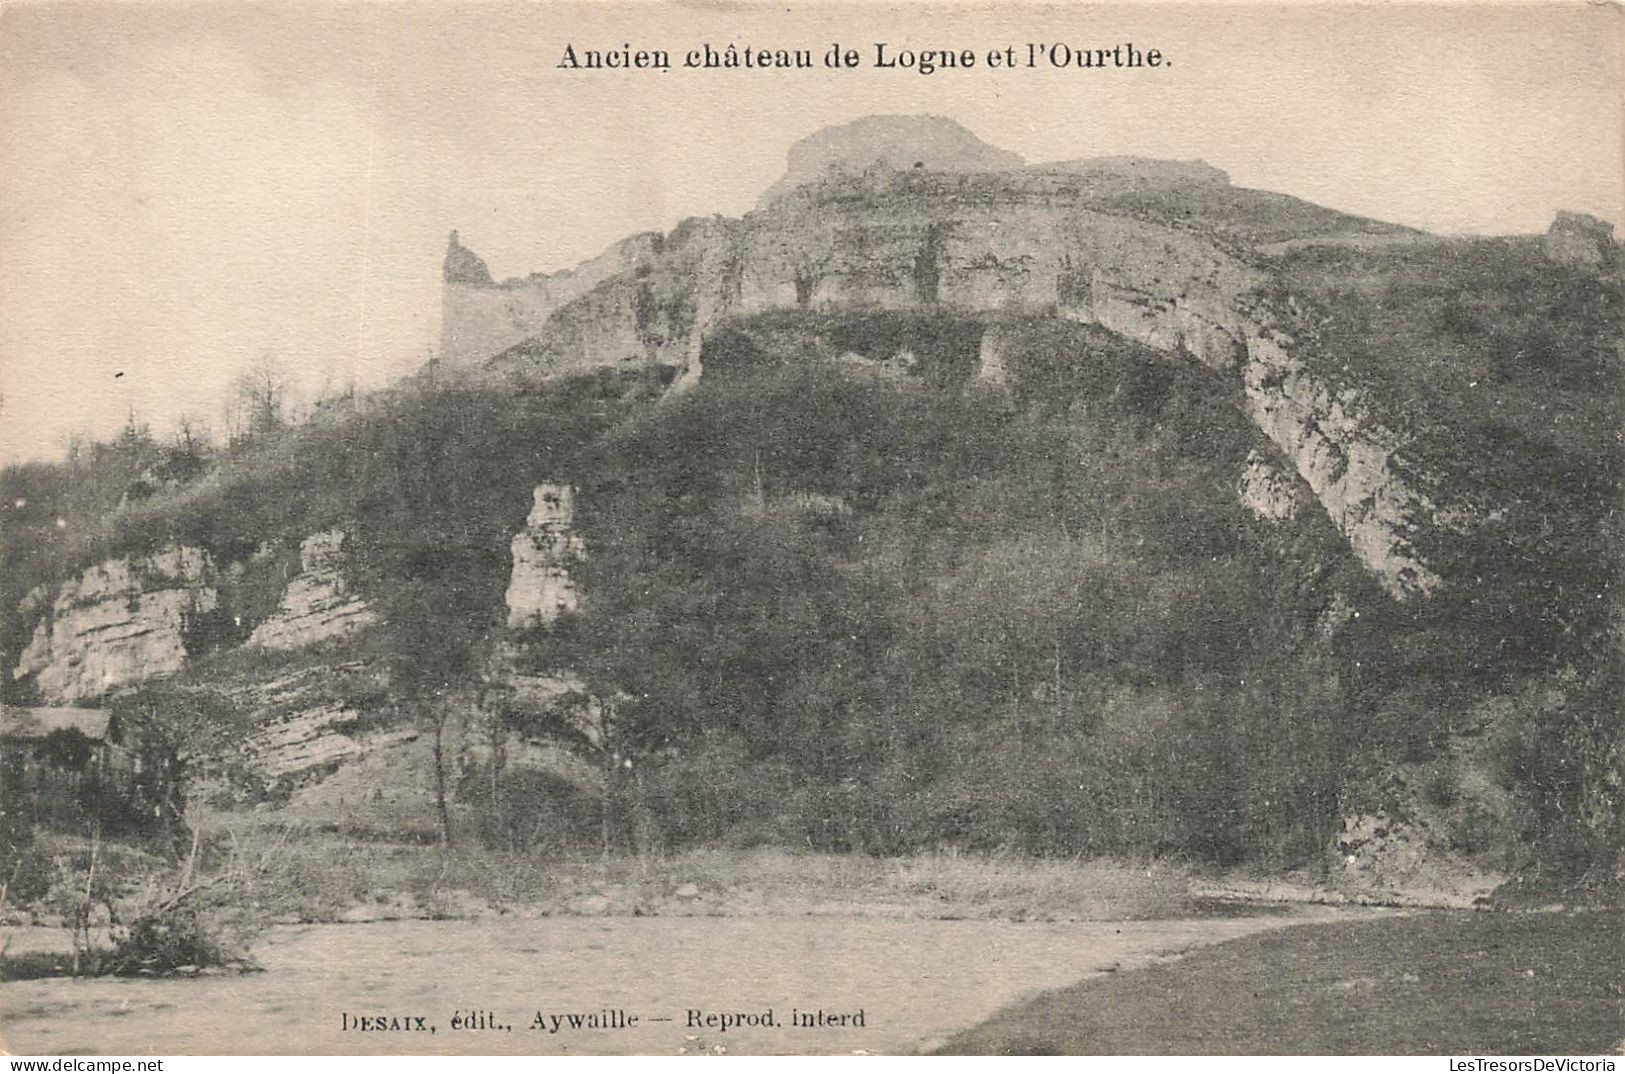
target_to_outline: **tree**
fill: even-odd
[[[431,735],[437,813],[441,843],[447,849],[455,843],[450,816],[447,741],[448,724],[459,700],[465,700],[473,678],[480,637],[468,619],[446,615],[444,603],[430,583],[406,577],[386,605],[385,618],[392,626],[391,676],[399,696],[408,707],[416,723]]]
[[[183,413],[176,417],[172,433],[159,469],[159,476],[166,480],[184,483],[195,479],[207,468],[209,460],[209,433],[207,427],[189,414]]]
[[[286,425],[288,383],[274,354],[265,353],[246,371],[237,378],[227,412],[228,438],[231,442],[243,442],[277,435]]]
[[[254,777],[239,748],[253,726],[253,717],[222,690],[193,687],[173,681],[158,681],[114,702],[115,716],[124,721],[140,764],[131,792],[131,800],[146,818],[156,818],[162,831],[173,833],[178,825],[184,829],[192,797],[202,785],[241,786],[243,781]]]

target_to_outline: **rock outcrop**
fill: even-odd
[[[200,620],[218,608],[218,593],[209,581],[211,566],[207,553],[198,548],[173,545],[153,554],[104,561],[63,584],[12,672],[15,678],[30,676],[43,700],[67,702],[100,696],[116,688],[140,683],[180,671],[188,657],[188,638]]]
[[[388,678],[382,668],[363,661],[309,664],[279,671],[273,677],[231,681],[228,691],[232,705],[252,716],[253,729],[242,742],[242,759],[264,779],[295,786],[329,775],[338,765],[363,757],[369,752],[415,739],[419,730],[409,722],[403,725],[376,701],[387,692]],[[373,697],[372,712],[362,709],[355,698]]]
[[[795,143],[788,152],[787,173],[761,196],[758,207],[765,207],[792,189],[840,175],[858,174],[874,168],[892,171],[912,169],[955,172],[1001,171],[1022,167],[1022,157],[985,143],[953,120],[941,117],[893,115],[870,116],[843,125],[824,128]]]
[[[1053,315],[1094,323],[1172,355],[1195,358],[1242,388],[1246,412],[1296,469],[1370,571],[1396,598],[1428,593],[1441,583],[1413,546],[1415,529],[1435,508],[1406,473],[1403,438],[1366,407],[1357,386],[1335,385],[1320,371],[1342,365],[1301,339],[1297,311],[1268,298],[1273,280],[1263,245],[1322,234],[1338,241],[1414,233],[1266,193],[1231,190],[1224,174],[1203,164],[1117,158],[1027,168],[944,119],[882,117],[815,135],[793,150],[788,175],[745,220],[688,220],[666,238],[639,236],[572,275],[483,287],[472,305],[467,283],[447,282],[446,319],[465,359],[492,356],[491,341],[531,333],[521,350],[539,374],[641,361],[675,368],[677,388],[695,382],[704,335],[726,318],[775,310],[840,306],[897,309],[942,308],[996,319],[1011,314]],[[996,331],[983,349],[981,377],[996,384],[1002,372]],[[572,299],[577,277],[598,282]]]
[[[275,612],[257,626],[246,643],[261,648],[288,650],[347,636],[377,621],[377,616],[350,588],[344,575],[346,534],[340,530],[330,530],[307,537],[300,547],[300,569],[288,585]]]
[[[1243,505],[1260,519],[1277,522],[1293,518],[1299,509],[1300,501],[1296,484],[1260,452],[1255,449],[1249,453],[1238,486],[1238,495]]]
[[[501,732],[508,764],[545,771],[583,786],[598,779],[593,765],[582,759],[580,746],[599,747],[605,742],[605,707],[591,693],[588,685],[575,671],[547,666],[544,640],[519,636],[492,647],[484,673],[485,683],[501,697],[500,710],[524,714],[522,733],[513,727]],[[580,594],[571,573],[572,566],[585,558],[585,544],[575,532],[574,490],[568,485],[545,483],[533,488],[533,505],[524,526],[512,541],[513,568],[506,596],[509,629],[547,628],[563,612],[577,608]]]
[[[1560,210],[1542,240],[1545,255],[1555,262],[1595,270],[1612,267],[1618,258],[1613,225],[1588,214]]]
[[[1505,840],[1515,821],[1510,794],[1494,779],[1493,735],[1487,726],[1476,733],[1451,737],[1431,760],[1396,764],[1381,772],[1364,792],[1363,808],[1346,808],[1339,831],[1328,848],[1328,878],[1333,886],[1359,896],[1468,906],[1485,897],[1506,880]],[[1487,709],[1505,708],[1505,703],[1491,703]]]
[[[572,565],[585,558],[585,545],[574,531],[574,490],[566,485],[540,484],[533,491],[533,505],[524,527],[514,538],[511,545],[513,567],[506,593],[507,623],[512,630],[550,625],[561,613],[577,608],[579,594],[570,572]]]
[[[607,281],[645,269],[661,249],[662,235],[646,234],[630,237],[573,270],[494,282],[482,259],[460,244],[456,231],[451,234],[443,269],[444,303],[439,360],[452,367],[479,363],[538,334],[553,313],[567,303],[585,297]]]
[[[596,746],[604,741],[604,707],[591,695],[588,684],[575,673],[567,670],[538,671],[530,667],[534,651],[512,643],[504,643],[493,647],[484,671],[485,679],[489,686],[501,691],[503,708],[526,715],[533,741],[574,741]]]
[[[1008,378],[1005,361],[1008,345],[1003,332],[999,326],[990,326],[983,332],[978,351],[978,364],[975,379],[978,383],[995,387],[1005,387]]]
[[[249,739],[249,748],[256,767],[264,776],[272,779],[295,780],[309,772],[361,756],[367,748],[359,738],[347,732],[356,715],[338,704],[324,704],[302,711],[267,719]]]
[[[1246,338],[1249,360],[1242,372],[1248,415],[1291,461],[1367,570],[1396,598],[1433,592],[1443,581],[1414,551],[1412,535],[1427,518],[1436,517],[1436,506],[1400,474],[1401,438],[1363,410],[1357,394],[1347,390],[1335,394],[1291,348],[1290,337],[1265,329],[1251,329]]]

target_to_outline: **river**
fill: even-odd
[[[46,979],[0,983],[0,1035],[13,1054],[670,1054],[712,1052],[766,1054],[915,1053],[1033,993],[1251,933],[1331,913],[1124,922],[1028,923],[843,916],[482,919],[284,926],[268,930],[255,948],[263,973],[179,979]],[[452,1028],[459,1014],[477,1028]]]

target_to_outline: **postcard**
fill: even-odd
[[[1604,4],[165,3],[6,3],[0,25],[0,1048],[15,1056],[1252,1055],[1598,1056],[1619,1054],[1625,763],[1620,611],[1625,172],[1620,7]]]

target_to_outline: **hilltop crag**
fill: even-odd
[[[1232,187],[1224,173],[1200,162],[1163,162],[1121,157],[1029,167],[944,119],[883,117],[813,135],[791,149],[789,172],[744,220],[694,219],[667,235],[636,235],[572,272],[495,284],[454,236],[446,267],[443,361],[465,365],[491,361],[542,375],[584,368],[655,364],[671,368],[679,388],[702,375],[704,339],[728,318],[782,309],[872,308],[968,312],[985,318],[1038,313],[1093,323],[1172,355],[1188,356],[1223,374],[1240,392],[1246,412],[1305,480],[1371,573],[1396,597],[1426,594],[1441,580],[1415,548],[1414,529],[1436,506],[1406,474],[1405,438],[1365,408],[1358,383],[1328,383],[1315,371],[1317,355],[1299,341],[1299,313],[1268,298],[1274,278],[1266,245],[1426,240],[1415,232],[1326,210],[1290,198]]]
[[[1211,164],[1121,157],[1029,165],[945,120],[879,117],[807,138],[754,211],[630,237],[573,271],[499,281],[455,232],[445,253],[445,338],[433,371],[194,459],[181,477],[153,481],[173,452],[138,430],[63,463],[0,470],[8,518],[0,639],[6,704],[99,703],[195,748],[207,801],[373,839],[477,841],[500,848],[668,848],[745,843],[887,854],[944,847],[1316,868],[1349,896],[1473,903],[1513,873],[1620,877],[1619,564],[1621,296],[1618,245],[1605,222],[1563,213],[1547,235],[1445,239],[1237,186]]]

